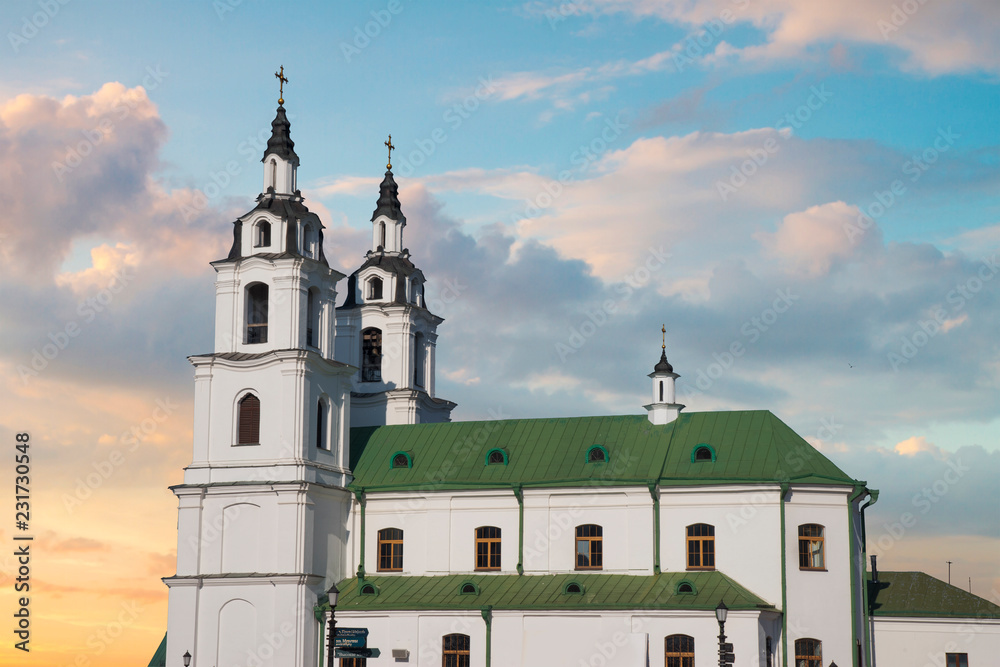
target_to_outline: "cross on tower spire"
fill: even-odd
[[[661,328],[662,336],[662,349],[665,353],[665,324],[663,324]]]
[[[276,72],[274,76],[279,79],[279,98],[278,102],[280,106],[283,104],[283,84],[289,81],[283,74],[283,64],[280,68],[280,72]]]
[[[387,169],[391,170],[392,167],[391,162],[391,152],[395,147],[391,141],[391,134],[389,134],[388,139],[384,144],[388,149],[388,156]]]

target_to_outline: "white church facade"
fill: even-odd
[[[178,500],[177,569],[169,578],[168,633],[152,664],[204,667],[322,667],[328,665],[329,591],[336,587],[335,626],[367,629],[367,644],[379,657],[336,657],[343,667],[365,665],[706,667],[719,664],[720,602],[726,609],[724,632],[737,666],[976,667],[1000,664],[1000,606],[918,573],[869,573],[865,553],[865,510],[879,494],[844,472],[769,411],[692,412],[676,402],[675,373],[663,349],[648,379],[652,400],[639,415],[452,422],[454,403],[435,395],[438,316],[426,309],[424,277],[404,244],[405,218],[389,164],[372,214],[372,246],[347,282],[343,302],[336,307],[342,275],[330,267],[323,252],[323,223],[306,206],[296,184],[299,162],[281,100],[262,161],[264,185],[253,209],[235,221],[229,256],[216,262],[215,350],[189,358],[195,369],[194,451],[182,483],[172,488]]]

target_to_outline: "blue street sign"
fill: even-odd
[[[366,644],[369,631],[367,628],[363,628],[337,627],[334,639],[334,644],[335,648],[361,648]]]
[[[380,656],[380,650],[376,648],[335,648],[334,655],[335,658],[376,658]]]

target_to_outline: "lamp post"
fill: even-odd
[[[184,667],[190,667],[190,662],[191,664],[192,657],[189,651],[186,651],[184,655],[182,657]]]
[[[734,660],[733,649],[732,644],[726,643],[726,637],[724,631],[724,627],[728,612],[728,608],[721,599],[719,604],[714,611],[720,628],[719,639],[719,667],[726,667],[733,664]]]
[[[328,667],[333,667],[334,663],[334,653],[336,628],[335,619],[335,609],[339,595],[339,591],[334,583],[327,592],[331,609],[328,644],[328,656],[327,663]]]

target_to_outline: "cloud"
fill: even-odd
[[[737,47],[723,40],[715,46],[715,55],[738,57],[746,61],[767,62],[817,58],[817,50],[827,58],[844,63],[843,42],[880,46],[902,54],[900,68],[936,75],[977,70],[996,73],[1000,70],[1000,37],[992,28],[1000,19],[1000,6],[991,0],[966,0],[958,5],[951,3],[900,3],[893,0],[846,0],[836,3],[804,3],[793,0],[711,0],[696,2],[681,0],[576,0],[573,14],[605,15],[622,14],[635,18],[651,18],[701,31],[703,26],[711,26],[717,31],[736,24],[749,24],[762,33],[762,42]],[[535,6],[535,13],[545,13]]]
[[[894,449],[898,454],[911,457],[923,452],[929,453],[937,457],[942,457],[941,449],[932,443],[928,442],[924,436],[914,436],[896,444]]]

